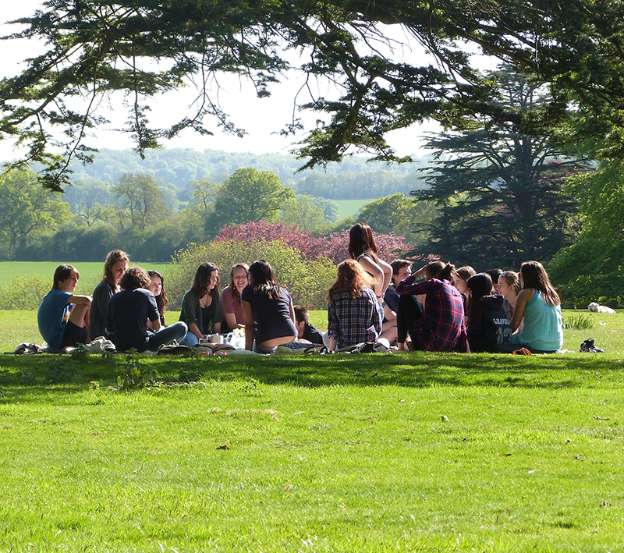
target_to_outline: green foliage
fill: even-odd
[[[0,257],[12,258],[32,240],[44,234],[50,233],[70,222],[70,212],[68,204],[58,195],[42,189],[35,173],[29,170],[14,170],[0,176]]]
[[[121,177],[112,190],[120,200],[122,209],[118,213],[118,224],[123,229],[133,228],[143,231],[146,227],[164,219],[168,215],[170,210],[165,204],[164,196],[160,188],[151,176],[141,174],[128,174]]]
[[[216,235],[220,229],[227,225],[263,220],[274,222],[278,220],[281,207],[295,196],[291,190],[284,187],[276,175],[268,171],[259,171],[252,168],[238,169],[219,189],[216,195],[213,214],[206,220],[206,228],[212,236]]]
[[[36,309],[44,296],[50,290],[52,283],[52,272],[48,278],[28,277],[16,278],[0,286],[0,309],[10,310],[19,309]]]
[[[219,241],[191,247],[177,255],[172,270],[172,277],[168,282],[168,290],[173,306],[178,305],[185,291],[190,288],[197,267],[201,262],[209,261],[216,264],[220,269],[222,282],[227,280],[231,266],[237,263],[244,262],[249,264],[258,259],[265,259],[273,266],[279,283],[288,289],[295,302],[314,308],[324,308],[327,304],[327,291],[335,279],[335,264],[328,259],[310,260],[305,259],[298,250],[289,247],[280,242],[263,242],[247,243],[231,241]]]
[[[296,226],[303,230],[315,233],[321,233],[329,229],[331,222],[327,214],[334,214],[335,220],[335,208],[332,207],[331,202],[310,196],[304,195],[298,195],[291,198],[285,202],[280,211],[279,220],[286,224]]]
[[[568,219],[575,211],[575,199],[563,190],[566,177],[588,169],[585,163],[565,157],[560,147],[548,133],[534,129],[528,134],[518,113],[524,118],[538,117],[551,100],[549,92],[506,65],[489,75],[496,86],[488,101],[499,110],[487,118],[477,114],[465,114],[452,129],[430,139],[426,147],[436,150],[435,161],[426,178],[431,188],[416,193],[417,197],[436,202],[440,209],[430,228],[431,236],[428,250],[456,263],[474,265],[484,269],[496,266],[517,268],[522,261],[533,259],[548,261],[564,245],[570,242]]]
[[[368,223],[377,233],[393,234],[405,237],[408,242],[415,247],[421,246],[429,237],[426,228],[435,219],[437,208],[433,202],[424,200],[414,200],[402,193],[398,193],[369,202],[361,209],[356,218],[359,221]]]
[[[554,280],[562,289],[564,300],[569,304],[586,305],[591,302],[596,301],[613,306],[624,306],[624,187],[623,164],[614,162],[601,164],[594,172],[571,179],[569,183],[569,190],[578,200],[580,205],[582,229],[580,234],[573,244],[561,250],[549,265],[549,270]]]
[[[563,318],[563,326],[566,330],[570,329],[579,330],[583,330],[593,328],[594,324],[592,318],[585,314],[571,314],[573,315],[568,315]]]

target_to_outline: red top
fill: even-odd
[[[229,285],[223,291],[221,296],[222,308],[224,315],[228,313],[234,313],[237,324],[245,324],[242,306],[242,302],[240,296],[235,297]]]

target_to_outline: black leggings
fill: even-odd
[[[421,308],[417,301],[415,296],[405,295],[400,296],[397,317],[397,331],[398,335],[397,340],[400,343],[405,342],[408,334],[416,347],[421,341],[420,337],[421,333],[420,328],[423,315]]]

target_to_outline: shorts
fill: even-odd
[[[77,326],[73,323],[69,321],[66,326],[63,337],[61,348],[70,347],[74,347],[78,344],[87,344],[87,333],[86,328],[82,328]]]

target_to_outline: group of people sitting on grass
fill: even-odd
[[[511,352],[523,348],[535,353],[554,353],[562,347],[563,330],[560,301],[543,266],[537,260],[522,263],[519,273],[497,269],[479,273],[467,265],[456,269],[451,263],[433,261],[412,272],[412,261],[398,259],[389,264],[379,257],[371,228],[364,224],[356,224],[350,229],[349,258],[338,264],[336,280],[328,292],[328,316],[327,333],[323,334],[311,325],[305,308],[294,305],[288,290],[279,285],[271,265],[263,260],[235,265],[230,269],[230,284],[220,291],[220,269],[210,262],[202,263],[196,270],[191,288],[184,294],[178,323],[166,324],[165,317],[168,300],[162,273],[129,266],[129,256],[121,250],[110,251],[106,258],[103,279],[90,297],[73,294],[80,274],[72,265],[60,265],[54,273],[52,289],[41,302],[38,313],[39,330],[51,350],[59,350],[103,336],[111,340],[118,350],[156,351],[162,345],[174,342],[192,347],[198,345],[207,335],[244,329],[245,348],[260,353],[272,353],[279,347],[294,349],[322,346],[331,351],[348,349],[360,343],[379,343],[405,351],[416,350],[455,352]]]

